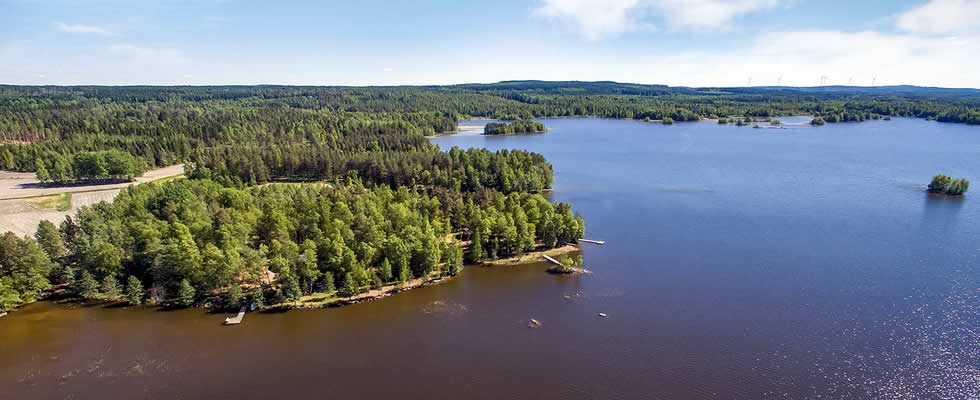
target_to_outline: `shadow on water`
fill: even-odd
[[[292,308],[286,307],[282,306],[284,307],[272,307],[260,310],[259,312],[263,314],[279,314],[286,313],[292,310]]]
[[[172,312],[176,311],[185,310],[189,308],[190,307],[185,306],[175,305],[171,305],[167,304],[169,305],[162,305],[154,309],[158,312]]]
[[[939,194],[927,193],[924,201],[922,217],[922,225],[930,225],[941,224],[944,226],[949,226],[955,224],[958,220],[959,215],[966,200],[965,196],[948,196]]]

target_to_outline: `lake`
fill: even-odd
[[[247,315],[243,326],[220,326],[225,315],[193,310],[171,312],[37,303],[0,319],[0,386],[10,399],[185,398],[337,398],[744,399],[775,398],[931,399],[976,399],[980,395],[980,207],[970,194],[960,199],[927,196],[925,187],[935,173],[974,178],[980,169],[980,127],[906,119],[770,129],[724,126],[709,121],[668,125],[635,121],[578,118],[543,120],[549,130],[543,134],[486,137],[472,131],[432,139],[445,150],[453,146],[542,152],[555,167],[554,200],[570,202],[587,221],[587,238],[609,241],[605,246],[582,245],[588,275],[552,276],[545,265],[467,269],[458,279],[381,300],[335,309]],[[527,327],[531,317],[542,323],[537,329]]]

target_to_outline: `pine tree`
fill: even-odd
[[[58,279],[59,283],[63,284],[71,290],[74,290],[76,285],[76,273],[74,269],[69,265],[64,265],[58,273]]]
[[[386,282],[390,282],[393,277],[393,273],[391,264],[387,258],[384,258],[379,268],[379,274],[382,281]]]
[[[177,296],[175,302],[178,306],[187,307],[193,305],[195,300],[196,292],[194,288],[187,279],[182,279],[178,285]]]
[[[52,260],[57,260],[63,257],[66,251],[63,240],[57,227],[51,222],[43,219],[38,225],[38,228],[35,234],[35,239],[37,242]]]
[[[37,158],[39,159],[35,159],[35,171],[37,180],[41,182],[47,182],[51,180],[51,177],[42,159]]]
[[[65,156],[60,155],[55,158],[52,170],[51,169],[50,177],[53,181],[61,183],[71,181],[73,176],[70,163]]]
[[[91,300],[99,298],[99,284],[91,273],[87,271],[83,271],[78,283],[79,289],[79,295],[86,300]]]
[[[121,296],[121,289],[118,281],[115,277],[111,276],[106,276],[103,280],[101,287],[102,294],[105,299],[110,300],[118,300]]]
[[[21,304],[22,300],[18,292],[12,287],[11,278],[7,277],[0,279],[0,311],[6,311]]]
[[[329,293],[335,291],[336,289],[334,282],[334,278],[332,273],[328,272],[323,275],[323,278],[320,286],[321,286],[320,290],[325,293]]]
[[[398,278],[400,282],[404,283],[412,279],[413,277],[410,268],[407,267],[409,266],[403,266],[399,271],[399,276]]]
[[[446,262],[446,274],[452,276],[458,274],[461,270],[463,266],[463,258],[462,249],[458,245],[450,244],[446,250],[445,254]]]
[[[291,272],[281,277],[281,289],[284,299],[290,301],[294,301],[298,300],[303,296],[297,278]]]
[[[467,261],[471,263],[478,263],[482,261],[485,257],[484,250],[483,252],[482,236],[479,229],[476,229],[471,238],[471,242],[467,256]]]
[[[337,295],[340,297],[347,298],[354,296],[357,292],[357,287],[353,275],[349,272],[344,274],[341,285],[337,291]]]
[[[238,284],[233,284],[228,290],[226,297],[227,306],[234,309],[240,307],[241,305],[243,294],[241,288]]]
[[[132,305],[137,305],[142,304],[144,293],[143,286],[139,279],[134,276],[129,276],[127,283],[125,292],[126,296],[127,302]]]

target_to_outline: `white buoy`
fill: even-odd
[[[604,318],[608,316],[606,313],[598,313],[599,318],[600,317],[603,317]]]

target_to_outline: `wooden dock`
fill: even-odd
[[[227,325],[234,325],[241,324],[244,318],[246,311],[246,306],[242,306],[238,314],[234,317],[230,317],[225,319],[224,324]]]
[[[591,274],[592,272],[588,270],[581,267],[572,267],[566,266],[562,263],[556,259],[552,257],[547,255],[543,255],[543,258],[552,263],[566,270],[561,273],[567,273],[566,271],[578,272],[580,273]]]
[[[580,240],[577,241],[581,242],[590,243],[599,245],[603,245],[607,242],[603,240],[578,239]]]
[[[543,259],[544,258],[548,261],[562,267],[565,267],[562,263],[555,259],[547,255],[543,255]]]

